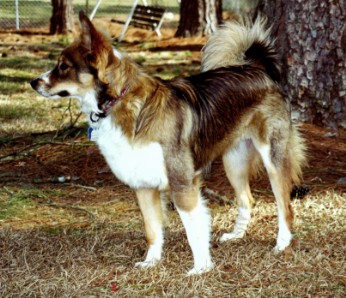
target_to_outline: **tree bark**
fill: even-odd
[[[65,34],[68,32],[72,32],[73,30],[73,9],[72,0],[52,0],[52,16],[50,20],[50,34]]]
[[[283,89],[292,104],[292,117],[300,120],[335,129],[339,127],[346,128],[346,61],[345,57],[346,51],[346,0],[330,0],[320,1],[310,0],[306,1],[298,0],[261,0],[258,8],[267,15],[273,33],[277,38],[276,42],[283,67]]]
[[[208,35],[215,31],[218,25],[222,23],[222,0],[182,0],[180,6],[180,19],[178,29],[175,35],[177,37],[204,36]]]

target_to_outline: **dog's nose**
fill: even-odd
[[[38,78],[35,79],[30,82],[31,87],[35,90],[37,89],[40,79]]]

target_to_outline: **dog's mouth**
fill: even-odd
[[[61,91],[54,95],[52,96],[67,97],[71,96],[71,95],[68,91],[64,90],[62,91]]]
[[[47,89],[49,89],[45,83],[41,78],[36,78],[30,82],[31,87],[37,92],[41,95],[48,98],[56,98],[67,97],[71,96],[70,92],[66,90],[62,90],[54,93],[50,93]]]

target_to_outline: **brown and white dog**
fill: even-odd
[[[293,183],[299,182],[305,147],[297,128],[290,120],[290,113],[279,86],[280,72],[273,44],[263,18],[259,17],[253,23],[244,21],[226,24],[211,37],[202,52],[202,72],[185,78],[181,77],[166,81],[148,75],[125,55],[114,49],[110,41],[102,34],[98,32],[87,17],[80,12],[81,36],[62,52],[54,69],[43,74],[30,83],[39,94],[49,98],[72,97],[79,99],[82,111],[88,116],[94,139],[114,174],[122,181],[135,190],[144,220],[147,240],[149,247],[145,260],[135,265],[145,267],[155,265],[161,258],[163,242],[163,211],[160,199],[160,192],[169,192],[182,219],[194,259],[194,265],[189,274],[208,272],[213,266],[210,251],[211,217],[200,192],[200,171],[216,158],[222,156],[226,173],[235,191],[239,210],[233,230],[222,235],[220,242],[243,237],[250,220],[250,212],[253,199],[249,186],[249,177],[256,171],[258,163],[261,159],[269,176],[277,203],[279,228],[276,249],[282,252],[290,243],[292,238],[291,229],[293,214],[290,204],[290,193]]]

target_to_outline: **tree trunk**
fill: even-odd
[[[50,20],[50,34],[65,34],[68,32],[72,32],[73,30],[73,9],[72,0],[52,0],[52,16]]]
[[[277,37],[276,41],[283,67],[283,89],[292,104],[293,117],[303,121],[335,129],[339,127],[346,128],[346,28],[346,0],[329,0],[321,1],[309,0],[305,1],[287,0],[261,0],[258,8],[268,16],[269,24],[273,26],[273,34]]]
[[[208,35],[215,31],[218,26],[222,21],[222,0],[182,0],[180,6],[180,19],[178,29],[175,35],[177,37],[204,36]]]

